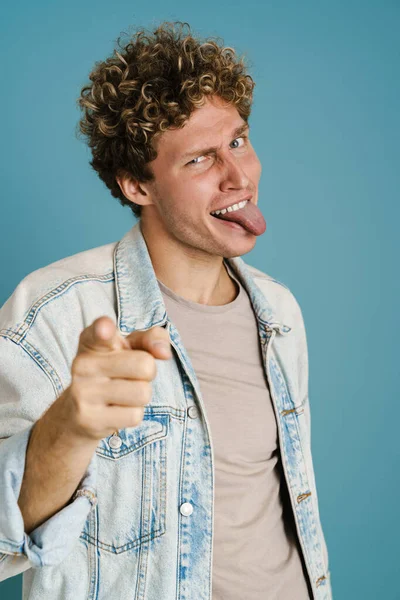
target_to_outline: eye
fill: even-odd
[[[198,165],[201,162],[200,159],[208,157],[207,153],[206,155],[202,155],[197,157],[186,163],[186,166]],[[240,148],[246,145],[247,138],[248,136],[243,135],[239,137],[234,139],[231,143],[232,144],[238,141],[238,140],[242,140],[242,144],[238,146],[235,146],[234,149]]]
[[[204,156],[200,156],[193,159],[186,164],[189,165],[195,165],[199,164],[199,162],[195,162],[195,161],[199,161],[199,159],[206,157],[203,155]]]
[[[238,148],[244,145],[245,143],[246,138],[247,140],[247,136],[241,136],[239,137],[234,139],[231,143],[234,144],[232,143],[239,141],[237,140],[242,140],[243,142],[244,143],[240,146],[235,146],[235,148]]]

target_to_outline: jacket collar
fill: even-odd
[[[167,320],[166,309],[143,234],[141,230],[139,220],[123,237],[116,245],[114,253],[114,267],[118,308],[117,324],[122,333],[129,333],[134,330],[145,330],[154,326],[162,326]],[[241,257],[224,259],[235,273],[248,293],[255,313],[262,326],[276,329],[281,333],[287,333],[291,329],[278,319],[273,308],[254,280],[246,264]]]

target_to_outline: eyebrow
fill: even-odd
[[[201,148],[195,148],[187,152],[180,157],[180,160],[183,161],[191,157],[200,156],[207,154],[212,153],[217,151],[219,147],[217,146],[211,146],[213,147]],[[244,123],[238,127],[233,131],[232,135],[232,139],[236,139],[238,137],[246,131],[250,129],[249,123]]]

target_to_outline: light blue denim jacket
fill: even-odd
[[[198,380],[175,325],[169,320],[139,221],[118,241],[62,259],[25,276],[0,311],[0,580],[23,572],[23,600],[122,600],[211,600],[212,592],[214,470],[212,437]],[[28,535],[17,502],[23,477],[27,444],[33,424],[71,383],[71,364],[76,354],[81,331],[101,315],[112,317],[122,335],[160,325],[168,329],[173,350],[172,360],[157,360],[157,374],[152,383],[153,395],[140,426],[120,430],[117,436],[101,439],[77,490],[84,492]],[[295,297],[285,285],[237,258],[225,259],[248,292],[257,320],[263,361],[277,421],[279,445],[300,544],[315,600],[332,600],[327,550],[320,520],[310,444],[310,416],[308,392],[308,352],[303,317]]]

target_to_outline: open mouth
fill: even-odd
[[[244,206],[251,200],[247,199],[238,203],[231,205],[226,208],[219,210],[213,211],[209,214],[214,217],[221,219],[224,214],[228,212],[234,212],[244,207]]]

